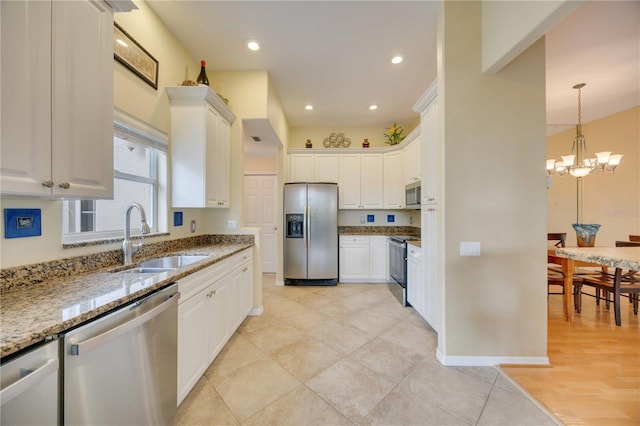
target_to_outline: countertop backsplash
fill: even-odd
[[[54,260],[32,264],[0,269],[0,292],[6,292],[21,287],[39,283],[49,280],[59,279],[79,274],[87,273],[112,266],[122,264],[122,254],[121,249]],[[231,243],[254,243],[254,235],[236,234],[214,234],[212,235],[202,235],[151,243],[146,243],[142,246],[142,250],[134,255],[134,262],[157,256],[162,253],[173,252],[196,246]]]

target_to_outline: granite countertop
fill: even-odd
[[[122,270],[121,265],[113,265],[92,271],[23,286],[16,286],[2,292],[0,303],[0,356],[4,357],[35,344],[98,316],[164,287],[192,273],[218,262],[254,245],[253,241],[215,243],[179,249],[173,252],[162,253],[162,256],[177,254],[206,255],[207,258],[174,271],[151,274],[109,272],[113,270]]]
[[[616,268],[620,268],[630,270],[640,271],[640,247],[582,247],[580,248],[573,247],[569,248],[557,248],[555,253],[559,256],[571,259],[604,265]]]
[[[409,240],[408,239],[407,244],[415,245],[413,246],[421,247],[421,240]]]
[[[408,235],[420,237],[421,228],[410,226],[338,226],[338,235],[387,235],[385,236],[394,235]]]

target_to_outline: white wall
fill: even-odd
[[[438,77],[439,137],[445,149],[444,180],[445,260],[444,305],[438,337],[438,353],[442,362],[457,364],[491,362],[545,362],[547,331],[546,302],[546,201],[545,174],[541,167],[545,159],[545,85],[544,40],[539,40],[494,76],[481,73],[481,9],[483,2],[444,2],[438,17]],[[458,254],[461,241],[481,242],[481,257],[463,257]]]
[[[420,211],[398,210],[339,210],[338,217],[338,226],[413,226],[420,227]],[[374,222],[367,222],[367,215],[374,215]],[[387,222],[387,215],[394,215],[394,222]]]

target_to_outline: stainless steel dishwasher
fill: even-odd
[[[170,425],[176,412],[177,390],[177,309],[179,293],[175,284],[66,334],[64,338],[64,425]]]
[[[0,413],[0,425],[57,425],[59,416],[58,381],[59,364],[58,339],[22,353],[8,361],[4,361],[0,367],[0,400],[1,404]]]

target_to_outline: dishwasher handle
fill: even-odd
[[[41,381],[50,374],[58,370],[59,363],[58,359],[49,359],[42,365],[35,370],[21,369],[21,372],[26,373],[26,375],[8,386],[4,387],[0,392],[0,399],[3,405],[20,395]]]
[[[167,309],[173,304],[177,303],[179,293],[173,293],[167,297],[165,301],[159,305],[138,316],[131,320],[98,335],[77,343],[71,345],[70,352],[71,355],[79,356],[88,352],[134,329],[164,312]]]

